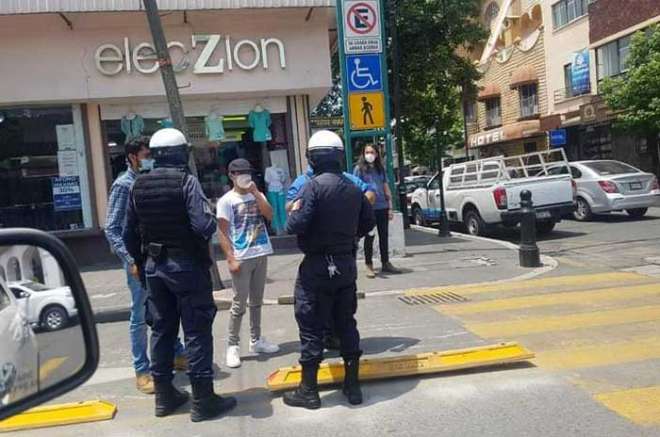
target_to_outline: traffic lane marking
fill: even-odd
[[[470,284],[420,289],[411,289],[405,292],[407,296],[421,295],[444,291],[456,291],[466,295],[500,292],[513,292],[536,291],[550,292],[555,291],[574,291],[574,287],[580,287],[599,288],[618,285],[624,286],[633,284],[657,282],[657,278],[630,272],[615,272],[584,275],[561,276],[557,277],[534,279],[517,282]],[[562,287],[570,287],[565,289]]]
[[[647,426],[654,426],[660,425],[660,386],[653,386],[651,387],[639,388],[606,393],[601,393],[594,396],[595,399],[611,410],[635,423]]]
[[[437,310],[443,313],[453,315],[465,315],[521,309],[526,309],[545,306],[579,304],[587,305],[594,304],[600,305],[607,302],[617,301],[652,296],[660,296],[660,284],[655,283],[635,286],[606,288],[584,291],[553,293],[512,298],[491,300],[469,303],[436,306]]]
[[[584,328],[603,326],[612,326],[656,320],[660,319],[660,305],[644,306],[577,314],[572,314],[559,316],[533,317],[520,320],[465,324],[467,329],[484,338],[508,338],[537,333],[556,331],[569,331]]]

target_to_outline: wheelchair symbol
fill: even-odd
[[[355,88],[359,90],[363,90],[369,88],[379,85],[379,81],[374,78],[369,68],[367,67],[361,67],[361,58],[354,58],[354,64],[355,68],[352,73],[350,79],[352,84]]]

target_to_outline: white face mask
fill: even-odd
[[[238,187],[242,189],[247,189],[252,181],[252,178],[250,174],[240,174],[242,175],[237,175],[235,178],[235,182]]]
[[[365,160],[369,163],[371,164],[375,162],[376,158],[376,155],[371,153],[367,153],[369,154],[365,154]]]

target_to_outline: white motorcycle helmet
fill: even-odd
[[[151,150],[152,157],[155,161],[155,167],[158,168],[166,167],[170,168],[187,169],[189,157],[187,140],[184,134],[179,130],[172,128],[164,128],[159,130],[151,137],[149,145]]]
[[[310,152],[317,150],[324,149],[331,149],[344,150],[344,145],[342,139],[335,133],[331,131],[326,130],[322,130],[317,132],[312,135],[309,141],[307,150]]]

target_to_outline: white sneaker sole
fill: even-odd
[[[233,369],[238,368],[240,368],[242,363],[233,363],[225,362],[226,366]]]

